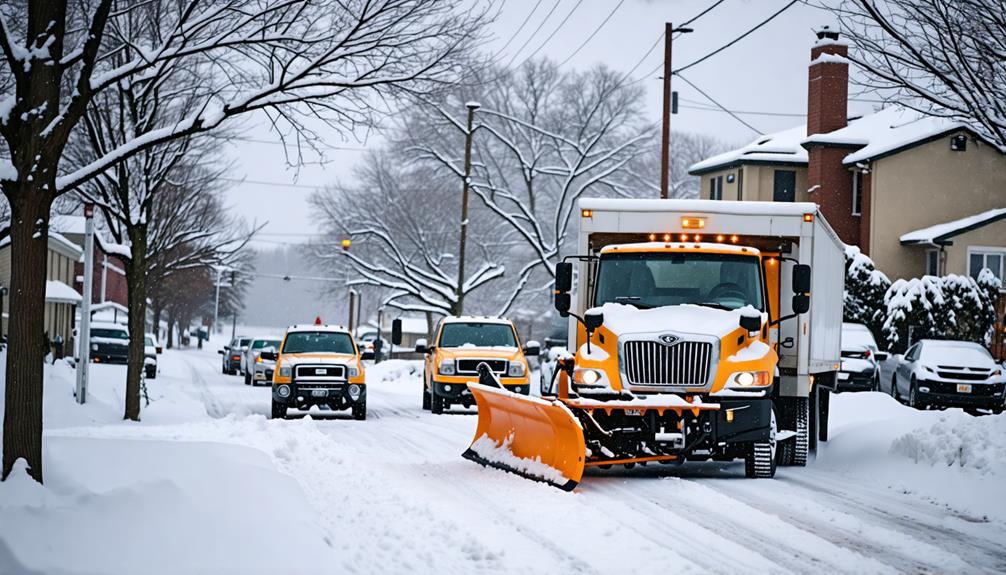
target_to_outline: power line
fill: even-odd
[[[683,23],[679,24],[679,26],[684,27],[689,25],[702,17],[706,14],[714,9],[724,2],[726,0],[718,0],[701,12],[692,18],[687,21]]]
[[[313,186],[302,184],[291,183],[245,179],[222,177],[217,178],[224,181],[242,184],[247,184],[286,188],[306,189],[319,191],[324,189],[324,186]]]
[[[559,32],[569,19],[573,15],[583,2],[583,0],[577,0],[576,3],[559,24],[545,40],[520,63],[522,65],[533,57]]]
[[[792,0],[776,12],[743,34],[728,43],[698,59],[676,70],[672,71],[672,74],[677,74],[699,64],[704,61],[727,49],[757,30],[767,24],[801,0]]]
[[[491,60],[495,61],[500,56],[519,34],[524,28],[530,20],[530,19],[537,10],[543,0],[537,0],[534,6],[517,29],[506,42],[494,55]]]
[[[759,130],[741,118],[736,114],[721,104],[692,82],[682,75],[678,74],[676,76],[686,83],[701,94],[708,100],[742,124],[758,134],[763,136],[763,132]]]
[[[619,9],[626,0],[620,0],[604,19],[584,41],[566,58],[557,65],[560,67],[564,65],[581,51],[599,32],[608,22]]]
[[[515,52],[504,68],[509,68],[522,50],[527,46],[534,37],[541,29],[561,3],[561,0],[556,0],[556,2],[536,28],[520,47]]]
[[[740,115],[771,116],[774,117],[783,117],[804,118],[806,114],[798,113],[789,113],[761,111],[730,110],[730,112]],[[716,107],[705,105],[697,105],[679,104],[679,108],[691,109],[701,111],[724,112],[724,110]]]

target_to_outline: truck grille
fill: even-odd
[[[345,379],[345,366],[341,365],[298,365],[295,369],[295,379]]]
[[[713,345],[707,342],[685,341],[669,346],[653,341],[629,341],[624,344],[624,365],[627,378],[631,384],[647,385],[705,386],[709,379]]]
[[[508,367],[508,361],[497,359],[458,359],[456,363],[458,373],[471,374],[477,373],[477,368],[480,363],[486,363],[494,373],[500,374],[505,373]]]

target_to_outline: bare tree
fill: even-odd
[[[886,0],[844,0],[837,5],[823,4],[835,12],[852,44],[850,59],[867,72],[862,82],[866,88],[878,91],[906,106],[934,115],[943,116],[968,123],[991,141],[1006,149],[1006,0]]]
[[[310,142],[313,135],[303,124],[309,117],[343,129],[372,124],[389,99],[401,93],[426,93],[456,78],[467,43],[479,38],[484,22],[485,7],[463,9],[460,0],[348,0],[340,2],[312,2],[308,0],[242,0],[115,3],[111,0],[54,0],[23,2],[11,0],[0,4],[0,85],[4,90],[0,114],[0,133],[9,149],[0,155],[0,185],[11,206],[12,272],[10,342],[7,371],[2,478],[6,478],[16,460],[25,457],[31,477],[42,481],[42,369],[33,352],[42,331],[46,245],[50,209],[57,196],[87,184],[117,164],[150,148],[216,128],[230,119],[261,109],[280,127],[286,126]],[[97,96],[119,83],[155,83],[174,74],[187,74],[198,99],[184,119],[152,127],[141,136],[115,145],[89,163],[69,170],[62,160],[67,143]],[[137,39],[128,36],[124,22],[138,13],[151,32]],[[130,52],[129,60],[117,65],[112,55]]]

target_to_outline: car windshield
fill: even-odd
[[[274,347],[274,348],[279,346],[279,340],[267,340],[259,339],[254,341],[251,346],[253,350],[257,350],[261,349],[265,347]]]
[[[249,344],[250,339],[244,338],[238,340],[237,347],[241,347],[243,348],[248,346]]]
[[[734,309],[750,305],[759,310],[764,310],[763,304],[760,259],[754,256],[695,252],[657,254],[651,253],[604,254],[600,260],[595,291],[595,306],[610,303],[624,303],[646,308],[686,304],[693,304]]]
[[[984,348],[978,345],[965,342],[931,342],[923,344],[919,361],[924,364],[955,366],[986,366],[995,363],[989,352]]]
[[[329,353],[356,354],[352,339],[348,334],[343,333],[318,331],[319,332],[296,332],[288,334],[283,345],[282,353],[286,354],[299,353]]]
[[[516,341],[512,327],[507,323],[450,322],[443,325],[441,332],[439,346],[448,348],[468,346],[483,347],[516,347]]]
[[[108,328],[92,328],[90,332],[91,337],[121,339],[128,339],[128,332],[122,329]]]
[[[872,350],[877,350],[878,348],[871,333],[867,329],[858,327],[849,328],[844,326],[842,333],[842,349],[851,349],[861,347],[866,347]]]
[[[156,346],[155,342],[153,338],[149,336],[145,336],[145,346],[151,347],[155,347]]]

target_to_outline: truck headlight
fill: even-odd
[[[290,385],[281,385],[276,388],[277,395],[283,398],[289,397],[291,393]]]
[[[349,377],[358,377],[359,375],[359,371],[358,367],[352,366],[354,367],[349,367],[348,370]]]
[[[91,346],[91,350],[93,351],[97,351],[99,348],[98,344],[92,344]]]
[[[438,370],[440,374],[445,375],[453,375],[456,373],[454,361],[450,360],[445,360],[440,363]]]
[[[525,368],[523,363],[517,362],[513,362],[509,365],[507,373],[509,377],[523,377],[525,374]]]
[[[587,368],[578,368],[574,370],[574,382],[579,385],[586,386],[603,386],[604,374],[599,370]]]
[[[287,378],[292,376],[292,366],[281,366],[279,369],[279,377]]]
[[[734,373],[728,381],[728,387],[741,388],[759,388],[771,385],[772,379],[768,371],[758,371],[750,372],[746,371]]]
[[[351,384],[348,388],[348,392],[350,397],[355,401],[361,396],[362,390],[361,386],[357,384]]]

